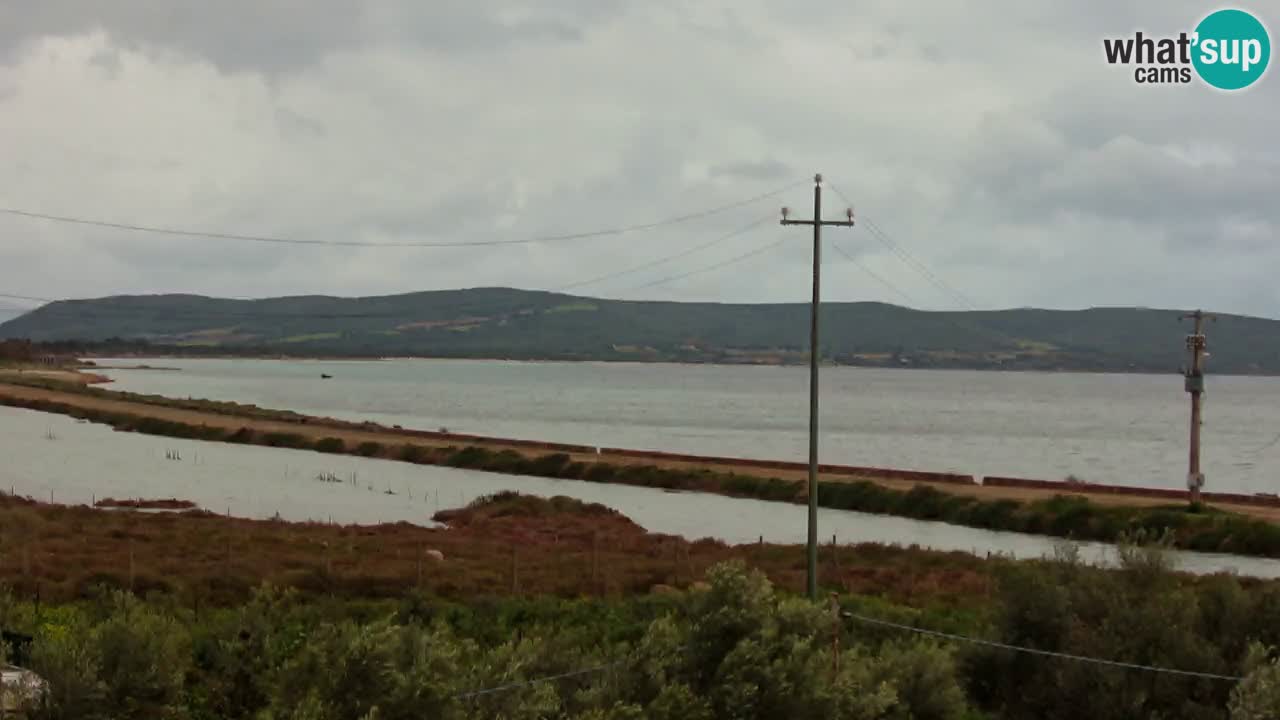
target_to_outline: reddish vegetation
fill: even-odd
[[[457,530],[469,529],[483,532],[493,540],[518,545],[546,543],[557,544],[564,542],[589,546],[594,536],[606,538],[612,542],[624,539],[632,541],[643,540],[648,534],[646,530],[618,511],[596,503],[589,504],[561,496],[548,499],[514,493],[501,493],[487,502],[476,503],[468,507],[437,512],[432,519]]]
[[[1116,495],[1165,499],[1173,501],[1182,501],[1187,499],[1187,492],[1183,490],[1160,488],[1138,488],[1065,481],[1050,481],[992,476],[983,477],[983,485],[989,487],[1019,488],[1041,490],[1055,493],[1068,492],[1083,494]],[[1280,507],[1280,497],[1273,495],[1249,495],[1236,493],[1202,492],[1202,498],[1204,502],[1267,507]]]
[[[150,509],[159,510],[190,510],[198,507],[194,502],[172,498],[164,499],[131,499],[119,500],[112,498],[105,498],[95,503],[95,507],[106,508]]]
[[[614,595],[649,592],[655,585],[686,586],[701,577],[713,563],[740,557],[789,589],[802,591],[805,577],[804,547],[754,544],[734,547],[710,540],[695,542],[649,533],[615,511],[563,498],[545,500],[518,495],[443,515],[451,527],[434,529],[405,524],[360,527],[244,520],[198,511],[157,514],[50,505],[0,495],[0,580],[23,594],[57,600],[83,596],[100,584],[176,594],[187,602],[220,603],[241,600],[264,581],[309,592],[355,597],[387,597],[401,594],[416,586],[443,597],[462,598],[511,593],[572,596],[597,593]],[[822,583],[862,593],[886,595],[900,602],[976,603],[988,591],[990,566],[970,555],[862,545],[821,548]]]

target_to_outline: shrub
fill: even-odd
[[[372,457],[381,454],[384,446],[380,443],[375,441],[366,441],[358,445],[356,449],[356,454],[366,457]]]
[[[294,433],[273,432],[263,435],[263,442],[267,445],[273,447],[295,448],[295,449],[307,447],[307,440],[301,435]]]
[[[464,468],[481,469],[492,462],[494,455],[491,451],[477,446],[467,446],[450,454],[445,460],[445,464],[456,467]]]
[[[424,463],[430,458],[426,450],[420,446],[412,444],[403,444],[398,453],[399,458],[403,461],[414,463]]]
[[[617,468],[610,464],[597,462],[589,465],[583,479],[592,482],[599,482],[606,483],[611,481],[617,476]]]
[[[571,458],[567,453],[555,453],[538,457],[529,462],[528,469],[529,474],[547,477],[558,477],[562,476],[567,465],[569,465]]]
[[[345,450],[345,444],[343,440],[336,437],[325,437],[316,442],[314,448],[316,451],[328,453],[343,453]]]
[[[254,432],[247,427],[242,427],[237,430],[225,439],[229,442],[243,444],[248,444],[253,442],[254,436]]]

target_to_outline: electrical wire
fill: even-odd
[[[413,314],[404,312],[390,313],[260,313],[207,311],[187,314],[202,319],[225,318],[238,318],[258,320],[285,319],[346,319],[409,318]],[[150,319],[178,318],[182,315],[159,307],[121,307],[101,306],[86,312],[63,306],[46,307],[45,314],[71,314],[75,317],[88,320],[110,316],[114,313],[123,314],[146,315]],[[570,285],[565,288],[598,282],[652,267],[744,234],[764,224],[769,219],[762,219],[697,247],[638,266]],[[723,268],[767,251],[784,243],[783,239],[707,266],[658,279],[631,289],[647,288]],[[60,300],[0,293],[0,298],[9,297],[45,303],[64,303],[87,302],[82,300]],[[478,311],[472,304],[462,303],[454,308],[436,306],[428,308],[433,314],[452,309]]]
[[[1125,669],[1235,682],[1243,680],[1243,677],[1176,669],[1163,667],[1116,661],[1086,656],[1036,649],[915,627],[859,615],[843,610],[842,616],[862,623],[884,627],[955,641],[979,645],[1023,653]]]
[[[0,293],[0,298],[4,299],[46,303],[51,302],[56,302],[56,300],[46,298],[34,297],[30,296]]]
[[[662,278],[631,288],[633,290],[638,290],[665,284],[692,276],[721,269],[773,249],[787,242],[787,237],[733,257],[721,262],[690,271]]]
[[[977,310],[976,306],[963,294],[940,278],[921,261],[895,240],[872,219],[865,216],[860,216],[861,223],[874,237],[888,248],[903,262],[942,292],[959,301],[961,305],[970,310]],[[838,187],[828,182],[827,186],[848,205],[852,207],[852,202]]]
[[[452,697],[456,700],[468,700],[487,695],[499,693],[563,679],[599,672],[624,664],[626,660],[622,660],[570,672],[523,681],[514,682],[498,686],[462,693]]]
[[[561,292],[627,275],[664,264],[671,261],[682,258],[702,250],[707,249],[744,234],[772,220],[772,215],[755,221],[748,225],[704,243],[674,254],[619,271],[610,273],[586,280],[572,283],[558,287],[552,292]]]
[[[47,221],[183,237],[294,245],[390,248],[448,248],[516,245],[586,239],[627,234],[677,224],[723,212],[779,195],[803,183],[799,180],[780,188],[728,204],[652,222],[591,231],[516,239],[475,241],[412,242],[370,242],[306,239],[226,233],[114,222],[70,216],[50,214],[12,208],[0,208],[0,213]]]
[[[907,293],[872,270],[855,256],[847,251],[837,242],[832,242],[832,247],[840,254],[857,267],[864,273],[905,300],[910,305],[916,304],[913,298]]]
[[[904,263],[912,267],[928,281],[944,293],[959,301],[964,308],[970,310],[977,310],[975,304],[965,295],[940,278],[879,226],[872,218],[864,218],[864,224],[871,234],[883,243],[902,259]]]
[[[771,220],[772,216],[763,218],[704,243],[631,267],[581,281],[573,282],[545,292],[558,293],[575,288],[623,276],[679,259],[745,234]],[[412,316],[413,312],[379,313],[323,313],[311,312],[289,313],[262,313],[223,311],[201,311],[187,314],[201,319],[234,318],[261,320],[284,319],[366,319],[389,318],[405,319]],[[150,319],[174,319],[182,315],[161,307],[129,306],[98,306],[85,311],[65,306],[48,307],[43,311],[47,314],[69,316],[86,319],[132,314]],[[453,306],[435,305],[426,309],[433,313],[463,310],[474,312],[487,312],[488,308],[477,308],[473,302],[463,302]],[[0,293],[0,297],[34,302],[53,303],[74,303],[85,301],[72,299],[59,299]],[[507,311],[512,305],[504,303],[490,309]],[[243,298],[239,301],[252,302],[252,299]],[[216,300],[232,300],[225,297]],[[694,272],[704,272],[706,268]]]
[[[1038,649],[986,640],[973,637],[925,629],[865,616],[842,610],[841,616],[861,623],[914,633],[951,641],[961,642],[1045,657],[1087,663],[1107,667],[1223,681],[1240,682],[1243,677],[1117,661],[1087,656]],[[604,671],[624,664],[628,661],[624,659],[577,670],[532,679],[513,682],[454,695],[454,700],[468,700],[493,694],[515,690],[535,685]]]

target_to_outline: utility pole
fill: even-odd
[[[1217,320],[1214,316],[1204,314],[1200,309],[1194,312],[1182,315],[1181,319],[1194,319],[1194,332],[1186,337],[1186,345],[1191,357],[1191,364],[1185,371],[1185,389],[1191,396],[1191,409],[1189,451],[1189,466],[1187,480],[1191,503],[1200,503],[1201,491],[1205,478],[1200,469],[1200,432],[1202,423],[1201,414],[1201,403],[1204,390],[1203,360],[1206,355],[1206,338],[1203,331],[1203,323],[1204,319]]]
[[[807,570],[807,590],[811,601],[817,601],[817,547],[818,543],[817,524],[818,492],[818,399],[819,329],[821,240],[821,227],[826,226],[841,226],[850,227],[854,225],[852,208],[846,211],[846,221],[823,221],[821,213],[821,193],[822,175],[817,173],[814,178],[814,211],[812,220],[790,220],[788,207],[782,209],[781,225],[811,225],[813,229],[813,271],[811,315],[809,438]]]

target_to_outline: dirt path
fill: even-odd
[[[234,432],[241,428],[267,433],[288,433],[300,435],[313,442],[328,437],[340,438],[349,448],[368,441],[397,446],[410,445],[426,448],[476,446],[497,452],[508,450],[528,456],[536,456],[550,451],[530,448],[527,444],[499,439],[424,437],[422,433],[380,427],[364,428],[356,424],[325,418],[308,417],[305,422],[292,422],[189,409],[167,407],[126,399],[103,397],[5,383],[0,375],[0,405],[8,399],[52,401],[90,410],[124,413],[182,423],[215,427]],[[1057,494],[1072,494],[1069,489],[1052,490],[941,483],[855,474],[823,473],[822,480],[827,482],[869,480],[895,490],[908,490],[920,484],[933,486],[942,492],[972,496],[985,500],[1007,499],[1026,502],[1046,499]],[[606,452],[599,453],[569,453],[575,462],[605,462],[615,465],[646,465],[674,469],[707,470],[760,477],[802,480],[807,477],[805,470],[751,467],[709,458],[704,461],[665,460]],[[1096,504],[1110,506],[1145,507],[1170,505],[1172,500],[1139,495],[1076,493],[1087,497]],[[1280,507],[1217,503],[1219,509],[1280,523]]]
[[[84,385],[104,384],[111,382],[110,378],[100,374],[67,369],[18,368],[0,370],[0,382],[3,382],[6,375],[15,375],[21,377],[37,377]]]

